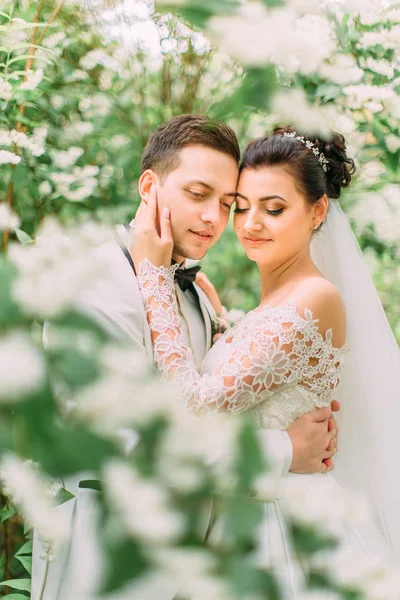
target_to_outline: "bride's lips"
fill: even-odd
[[[204,231],[197,231],[189,230],[191,233],[195,235],[198,240],[205,242],[210,241],[213,237],[213,235],[208,232]]]
[[[244,239],[245,243],[250,245],[253,246],[259,246],[271,241],[273,241],[271,239],[257,238],[251,238],[245,237]]]

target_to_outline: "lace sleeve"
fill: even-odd
[[[338,349],[331,345],[332,331],[328,330],[324,338],[319,332],[310,311],[305,311],[305,318],[298,315],[294,303],[263,314],[240,331],[231,330],[227,332],[224,343],[229,343],[229,350],[222,364],[217,365],[213,373],[198,374],[191,350],[185,346],[181,329],[173,277],[177,266],[157,268],[146,259],[141,265],[141,272],[138,280],[151,332],[155,366],[165,378],[178,380],[182,387],[186,405],[195,410],[216,410],[222,412],[243,412],[266,398],[283,386],[298,382],[328,402],[339,381],[344,348]]]

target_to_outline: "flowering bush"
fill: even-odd
[[[392,271],[399,250],[393,223],[386,212],[386,226],[376,204],[398,211],[398,90],[392,76],[398,75],[393,47],[399,12],[387,9],[375,16],[375,2],[354,4],[354,13],[344,14],[330,8],[317,14],[317,3],[290,1],[284,6],[272,0],[242,5],[235,1],[178,3],[186,24],[170,15],[145,14],[154,21],[162,52],[154,65],[140,46],[129,51],[104,28],[104,17],[83,11],[76,2],[3,1],[0,14],[0,225],[3,252],[0,259],[0,417],[1,541],[6,550],[0,561],[1,586],[26,598],[29,589],[30,541],[25,541],[18,513],[24,516],[26,530],[35,527],[50,562],[70,534],[64,516],[54,507],[72,497],[66,483],[82,472],[91,474],[80,486],[92,489],[97,544],[104,550],[105,563],[96,563],[95,546],[87,558],[106,593],[127,586],[127,597],[160,597],[168,588],[193,598],[282,597],[279,582],[269,565],[257,565],[253,557],[263,550],[263,514],[261,501],[270,498],[268,459],[248,419],[197,418],[179,408],[179,390],[156,380],[141,357],[116,342],[99,325],[76,309],[76,298],[109,268],[106,262],[99,262],[92,248],[113,235],[107,224],[131,218],[136,204],[140,155],[148,136],[158,124],[177,113],[203,111],[230,120],[244,142],[284,118],[307,130],[313,124],[324,133],[326,122],[347,134],[361,168],[358,183],[344,201],[355,222],[393,325],[399,317]],[[287,504],[292,541],[301,554],[311,591],[306,598],[377,598],[383,588],[387,600],[400,589],[383,566],[360,564],[355,576],[346,571],[347,558],[339,555],[336,561],[324,561],[324,551],[335,549],[335,523],[345,514],[355,519],[361,516],[352,504],[323,497],[311,508],[304,502]],[[243,257],[229,230],[208,264],[213,279],[231,296],[232,306],[251,308],[257,293],[253,268]],[[227,528],[204,542],[211,500]],[[205,37],[189,28],[187,22],[203,29],[220,50],[212,50]],[[83,597],[80,578],[71,581],[71,598]],[[320,509],[329,506],[333,520],[326,526]],[[106,16],[120,27],[119,11]],[[371,225],[363,207],[375,210]]]

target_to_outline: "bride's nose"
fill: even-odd
[[[244,224],[244,231],[247,233],[256,232],[260,232],[263,228],[263,224],[262,224],[260,219],[256,212],[250,211],[249,211],[247,215],[247,217]]]

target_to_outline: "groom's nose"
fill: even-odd
[[[204,223],[209,223],[215,226],[219,224],[221,216],[221,207],[219,199],[212,200],[210,199],[207,203],[203,205],[202,210],[201,218]]]

